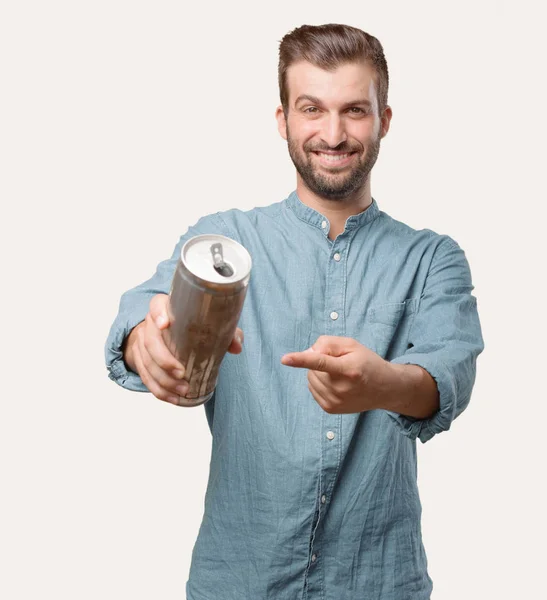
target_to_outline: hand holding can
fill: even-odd
[[[158,294],[151,299],[149,311],[144,321],[137,325],[131,332],[124,345],[124,360],[129,369],[138,374],[150,392],[158,399],[178,405],[181,397],[188,393],[189,385],[185,378],[185,368],[170,351],[164,340],[165,331],[170,327],[168,312],[169,295],[165,294]],[[240,354],[243,347],[244,335],[242,330],[238,327],[227,351],[233,354]]]

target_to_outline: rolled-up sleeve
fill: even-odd
[[[233,237],[219,213],[214,213],[203,217],[184,234],[180,238],[170,258],[159,263],[155,273],[151,278],[134,288],[127,291],[121,296],[118,313],[110,329],[105,346],[105,359],[109,377],[121,386],[129,390],[145,392],[149,391],[143,383],[138,374],[128,370],[124,361],[122,347],[125,339],[134,327],[144,320],[149,308],[150,301],[157,293],[169,294],[174,273],[182,247],[186,241],[197,235],[208,234],[217,234]]]
[[[469,265],[465,254],[456,242],[444,235],[434,253],[416,314],[409,335],[409,349],[402,355],[390,361],[399,364],[415,364],[425,369],[435,380],[439,391],[440,409],[429,419],[413,419],[388,410],[390,416],[394,419],[404,435],[426,442],[436,434],[449,429],[454,419],[462,413],[469,403],[476,373],[476,360],[484,347],[476,300],[472,293],[473,288]]]

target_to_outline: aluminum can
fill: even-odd
[[[189,384],[187,395],[179,397],[179,406],[196,406],[207,402],[212,396],[217,383],[220,365],[233,339],[243,306],[248,286],[252,264],[251,256],[242,245],[230,238],[214,234],[194,236],[183,245],[173,279],[169,296],[168,309],[170,325],[163,333],[165,342],[173,355],[185,366],[185,379]]]

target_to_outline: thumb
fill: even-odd
[[[169,296],[166,294],[157,294],[151,299],[149,308],[150,314],[155,324],[160,330],[169,327],[170,321],[168,314],[168,308]]]
[[[321,353],[335,357],[339,357],[343,356],[352,350],[354,344],[354,340],[346,337],[321,335],[315,342],[310,349]]]

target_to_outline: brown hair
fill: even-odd
[[[378,95],[379,111],[381,115],[387,104],[388,86],[389,82],[388,69],[382,46],[377,38],[357,28],[341,24],[326,24],[317,26],[303,25],[286,34],[280,42],[279,52],[278,78],[280,93],[280,100],[287,117],[289,96],[287,82],[287,71],[290,65],[302,60],[305,60],[324,70],[332,71],[344,63],[362,61],[367,61],[373,68],[376,74],[376,80]]]

